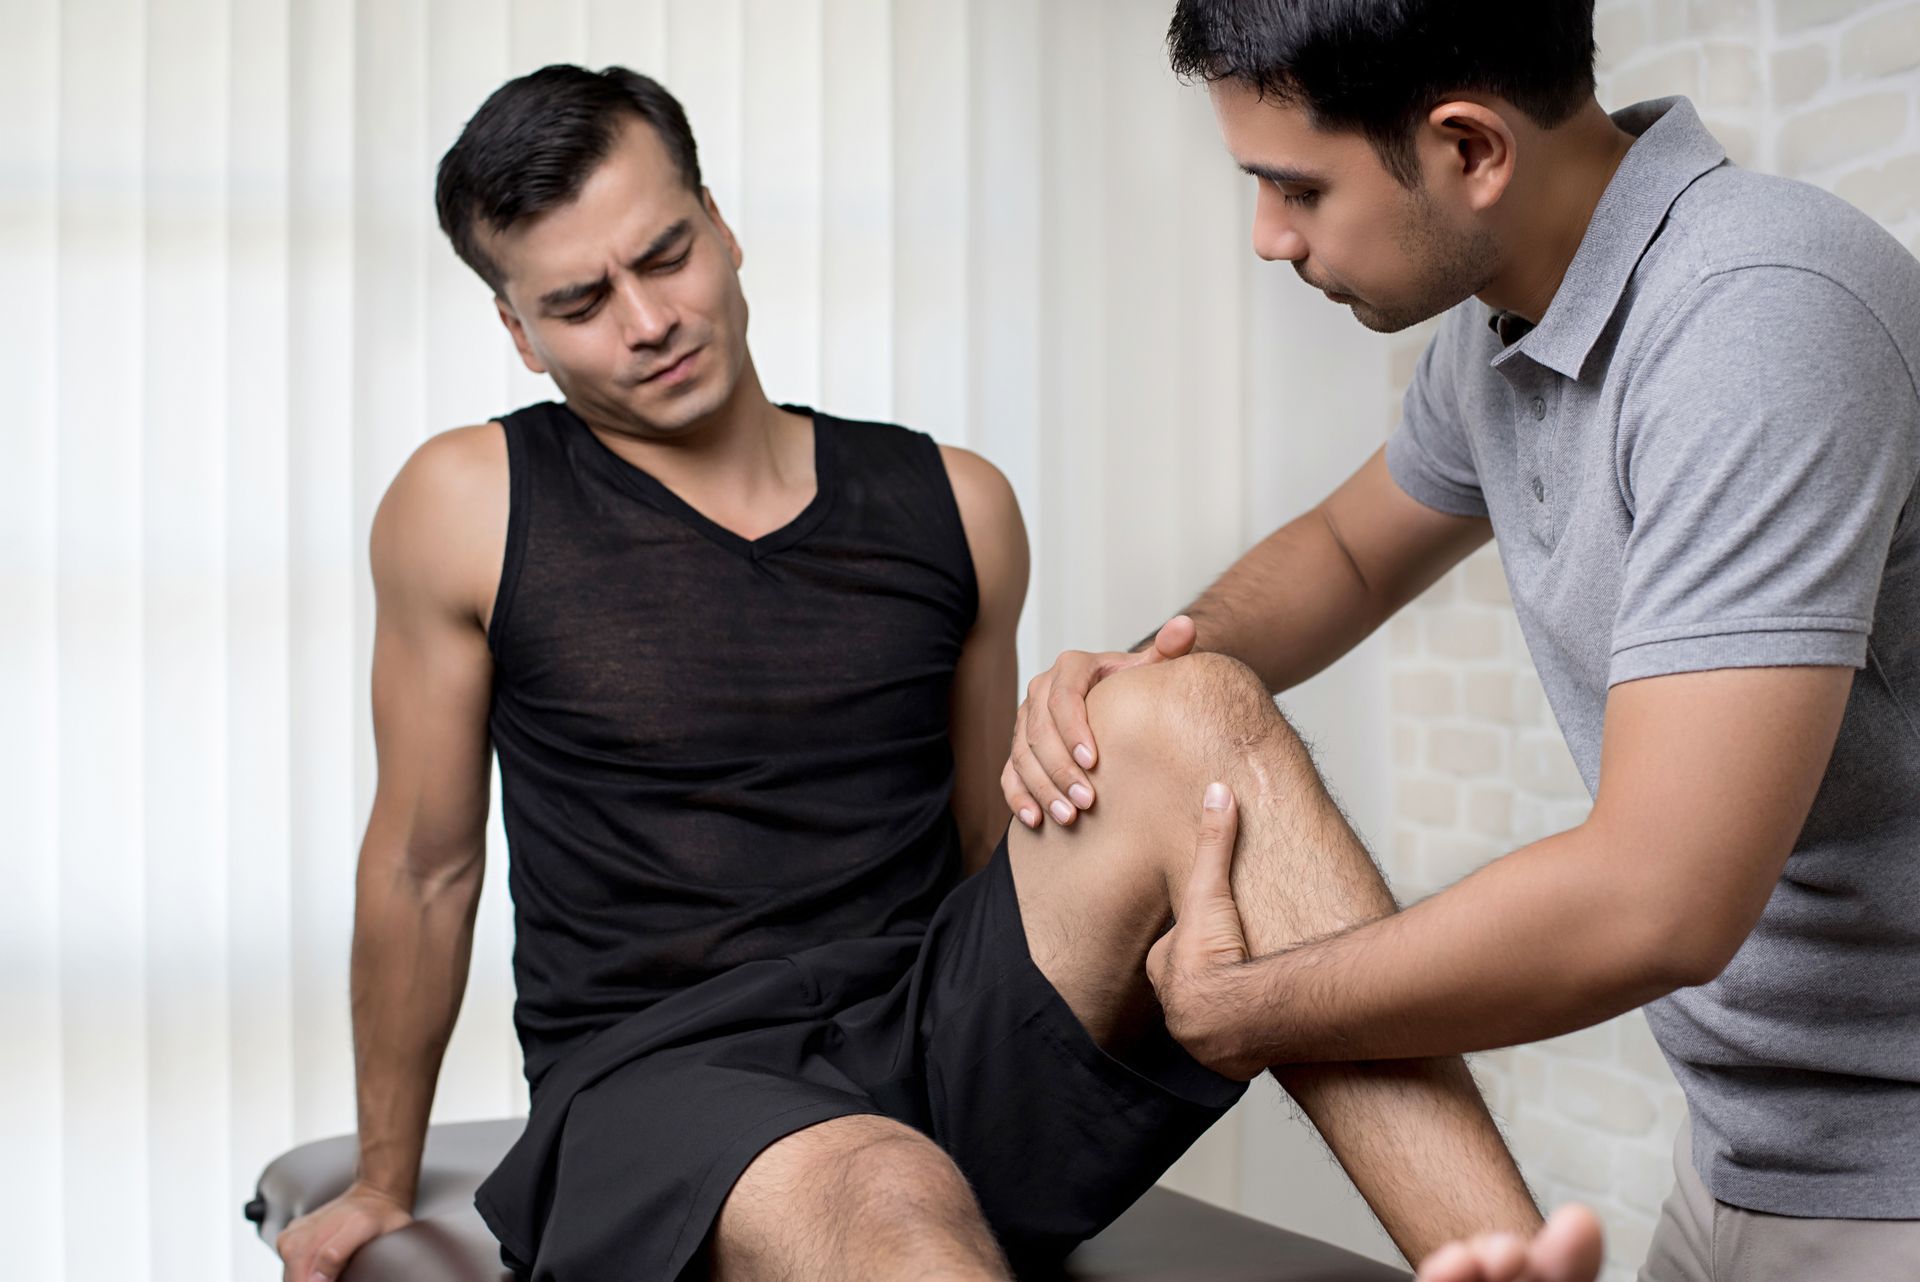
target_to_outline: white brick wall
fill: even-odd
[[[1677,92],[1688,95],[1737,163],[1815,182],[1857,204],[1920,253],[1920,0],[1600,0],[1596,13],[1602,101],[1610,107]],[[1382,856],[1404,901],[1435,891],[1507,850],[1580,823],[1590,803],[1545,700],[1512,613],[1497,556],[1489,547],[1437,585],[1390,625],[1396,827]],[[1610,1230],[1606,1282],[1629,1282],[1639,1265],[1670,1181],[1669,1146],[1685,1112],[1680,1093],[1638,1013],[1566,1037],[1476,1057],[1476,1068],[1531,1183],[1547,1205],[1577,1198],[1595,1207]],[[1397,387],[1403,387],[1432,332],[1429,325],[1397,337],[1390,364]]]

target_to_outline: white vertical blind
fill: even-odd
[[[291,502],[296,451],[291,395],[293,300],[290,231],[293,165],[289,144],[293,105],[286,61],[293,30],[287,3],[259,0],[234,7],[230,31],[227,302],[221,319],[226,345],[227,414],[219,429],[226,453],[226,638],[226,988],[226,1076],[224,1165],[197,1177],[193,1190],[211,1224],[169,1267],[219,1276],[229,1260],[237,1277],[258,1276],[254,1245],[234,1229],[230,1207],[251,1188],[251,1166],[293,1141],[295,945],[293,914],[295,745],[310,747],[293,732],[294,577],[290,570],[297,511]],[[204,1118],[220,1117],[221,1100],[206,1099]],[[333,822],[343,829],[353,816],[342,813]]]
[[[149,306],[145,133],[147,9],[139,0],[86,0],[61,5],[56,114],[60,138],[54,368],[57,448],[53,480],[57,545],[54,620],[58,642],[56,767],[59,948],[65,1265],[76,1278],[108,1277],[125,1257],[125,1244],[151,1241],[148,991],[158,973],[149,963],[146,894],[154,868],[144,841],[149,821],[145,760],[148,683],[143,609],[144,455],[161,444],[147,438]],[[82,1209],[104,1203],[126,1208],[114,1235],[102,1234]]]
[[[0,275],[0,360],[7,362],[8,413],[0,416],[0,448],[8,462],[7,494],[0,504],[0,740],[0,812],[7,816],[8,841],[0,848],[6,891],[0,894],[0,1029],[0,1121],[7,1156],[0,1164],[0,1207],[21,1276],[61,1278],[66,1254],[65,1061],[62,1053],[64,982],[61,774],[60,634],[61,536],[56,489],[60,463],[57,314],[61,231],[60,16],[58,0],[14,5],[0,51]]]
[[[0,349],[10,413],[1,418],[0,803],[7,820],[0,916],[0,1213],[12,1273],[47,1280],[273,1278],[271,1258],[238,1215],[261,1164],[293,1142],[352,1128],[354,1100],[346,984],[355,856],[375,780],[368,697],[372,601],[364,554],[371,514],[392,474],[422,438],[553,394],[512,352],[484,287],[453,257],[433,219],[433,168],[467,117],[502,80],[549,62],[622,63],[659,76],[688,106],[709,184],[744,245],[754,353],[770,395],[855,416],[892,418],[982,451],[1009,474],[1026,508],[1037,568],[1020,650],[1028,672],[1064,645],[1127,643],[1185,598],[1244,542],[1244,190],[1216,141],[1203,94],[1175,85],[1164,65],[1164,0],[460,0],[8,0],[0,56]],[[511,923],[496,819],[467,1000],[441,1075],[437,1119],[499,1115],[525,1107],[511,1023]]]
[[[143,794],[142,834],[129,853],[144,864],[146,1031],[146,1182],[154,1278],[186,1280],[197,1274],[199,1249],[228,1228],[214,1191],[225,1185],[229,1117],[227,867],[236,849],[228,839],[227,609],[241,601],[227,557],[227,309],[229,129],[231,38],[224,0],[158,0],[147,7],[144,49],[145,253],[142,414],[133,424],[142,471],[140,574]],[[77,1224],[94,1241],[105,1237],[86,1218]]]

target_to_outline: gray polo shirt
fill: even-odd
[[[1813,187],[1733,167],[1684,98],[1637,104],[1614,118],[1638,138],[1608,188],[1559,290],[1537,328],[1471,300],[1450,312],[1419,366],[1386,458],[1397,484],[1432,509],[1490,518],[1523,632],[1557,719],[1590,792],[1597,787],[1606,694],[1614,683],[1707,668],[1837,664],[1857,669],[1836,748],[1806,825],[1757,926],[1721,977],[1650,1004],[1646,1014],[1689,1100],[1695,1165],[1717,1199],[1758,1211],[1814,1217],[1920,1218],[1920,503],[1920,263],[1865,215]]]

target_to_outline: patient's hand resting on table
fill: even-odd
[[[412,1213],[388,1194],[358,1182],[336,1198],[289,1224],[276,1238],[275,1249],[283,1260],[283,1282],[335,1282],[355,1252],[372,1239],[412,1223]]]

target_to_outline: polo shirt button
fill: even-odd
[[[1544,485],[1542,481],[1539,477],[1534,477],[1531,483],[1531,487],[1533,495],[1538,502],[1544,502]]]
[[[1531,402],[1531,409],[1532,417],[1536,420],[1543,420],[1546,416],[1546,403],[1543,397],[1534,397]]]

